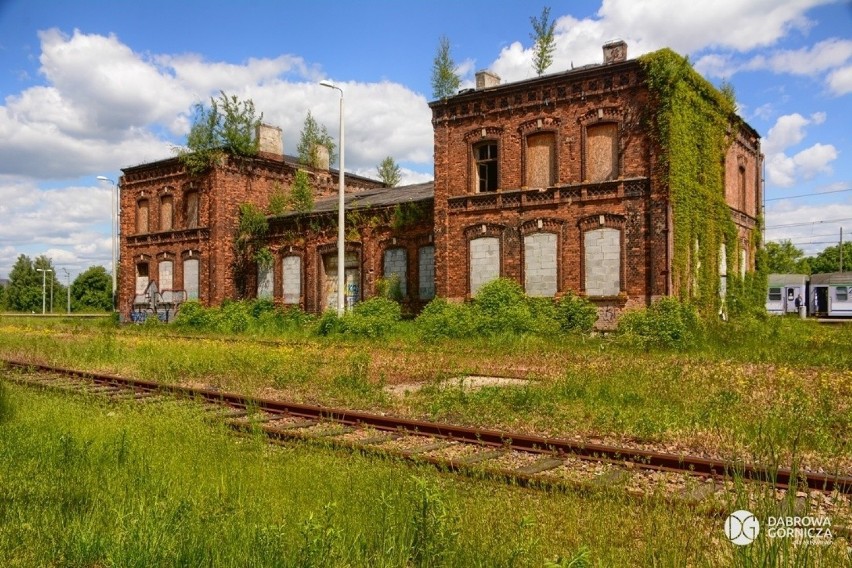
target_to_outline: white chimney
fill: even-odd
[[[497,74],[487,70],[483,70],[475,73],[476,85],[476,90],[498,86],[500,83],[500,78]]]
[[[627,58],[627,44],[622,40],[618,40],[607,43],[603,46],[604,64],[610,64],[624,62]]]

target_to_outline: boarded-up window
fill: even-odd
[[[159,262],[158,268],[159,272],[159,289],[161,292],[165,290],[173,290],[173,262],[169,260]]]
[[[614,123],[604,123],[588,127],[586,131],[586,181],[596,182],[617,179],[617,138],[618,126]]]
[[[557,235],[552,233],[536,233],[524,237],[524,256],[525,290],[527,295],[539,297],[553,297],[557,291]]]
[[[748,255],[747,251],[744,247],[740,252],[740,278],[744,278],[746,273],[748,269]]]
[[[738,188],[739,196],[740,210],[744,212],[746,211],[746,170],[744,166],[739,166],[738,171]]]
[[[282,284],[283,302],[286,304],[299,304],[301,293],[301,257],[293,255],[284,257],[282,261]]]
[[[344,259],[344,303],[346,308],[350,308],[361,299],[360,283],[361,277],[359,255],[354,252],[346,252]],[[338,291],[337,251],[323,256],[323,264],[325,275],[323,290],[324,305],[331,309],[337,309]]]
[[[500,263],[500,252],[499,239],[495,237],[482,237],[470,241],[470,284],[471,294],[474,296],[481,286],[499,277]]]
[[[264,299],[272,299],[273,295],[273,266],[266,266],[258,265],[257,286],[257,298]]]
[[[526,156],[525,166],[526,170],[526,186],[534,188],[541,188],[554,186],[556,166],[555,135],[551,133],[539,133],[527,137]]]
[[[187,295],[187,300],[197,300],[199,297],[199,260],[194,258],[184,259],[183,266],[183,285]]]
[[[136,229],[136,233],[147,233],[149,230],[149,203],[147,199],[142,199],[137,202]]]
[[[418,253],[419,257],[419,298],[422,300],[431,300],[435,295],[435,259],[434,252],[435,250],[433,245],[428,245],[420,248]]]
[[[384,254],[384,278],[395,278],[399,280],[400,288],[400,293],[404,298],[407,294],[407,257],[406,250],[400,248],[386,250]]]
[[[149,264],[146,262],[136,264],[136,295],[140,295],[145,293],[149,282]]]
[[[474,153],[476,164],[476,187],[478,192],[489,192],[496,191],[498,187],[498,148],[496,142],[487,142],[477,145],[474,149]]]
[[[186,194],[185,199],[185,210],[186,228],[197,228],[199,224],[199,193],[195,191],[191,191]]]
[[[171,195],[161,196],[160,203],[160,231],[166,231],[173,229],[173,198]]]
[[[621,252],[620,231],[612,228],[603,228],[587,231],[584,236],[585,290],[588,296],[617,296],[620,291]]]
[[[720,247],[719,260],[719,276],[720,280],[719,291],[720,298],[724,299],[726,297],[727,287],[727,253],[726,244],[722,243]]]

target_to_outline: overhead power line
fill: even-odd
[[[803,194],[792,196],[780,197],[765,199],[763,200],[767,202],[772,201],[791,199],[801,198],[815,196],[832,194],[852,191],[852,188],[846,188],[848,189],[835,190],[822,192],[818,192],[807,194]]]
[[[852,221],[852,218],[840,218],[838,219],[831,219],[825,220],[794,223],[778,225],[764,227],[768,230],[771,229],[793,227],[822,224],[842,222],[848,221]]]

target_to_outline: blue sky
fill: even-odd
[[[121,168],[171,156],[173,147],[183,142],[194,104],[222,91],[253,99],[267,122],[283,127],[286,151],[293,153],[308,109],[337,136],[337,93],[318,86],[319,79],[334,80],[346,90],[346,170],[372,176],[378,163],[389,154],[402,165],[407,183],[432,179],[432,152],[430,68],[440,36],[447,35],[465,87],[478,69],[492,69],[506,82],[532,77],[530,21],[547,4],[556,23],[557,52],[551,72],[602,60],[601,44],[618,37],[628,43],[628,58],[667,46],[687,56],[714,85],[727,78],[735,88],[741,114],[761,135],[766,156],[767,240],[788,238],[811,254],[837,241],[840,226],[852,238],[852,125],[852,2],[823,0],[721,0],[699,3],[665,0],[568,1],[544,3],[493,0],[250,2],[196,0],[94,1],[0,0],[0,277],[5,277],[19,254],[46,254],[74,275],[93,264],[110,265],[109,184],[96,181],[98,174],[117,180]]]

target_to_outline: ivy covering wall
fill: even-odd
[[[697,73],[686,59],[667,48],[639,57],[653,100],[650,126],[653,140],[659,150],[658,174],[667,186],[672,207],[673,240],[672,277],[674,291],[681,299],[693,302],[705,315],[717,314],[721,306],[719,266],[721,245],[725,243],[728,287],[726,304],[733,304],[737,310],[752,308],[756,300],[762,302],[764,291],[755,292],[761,281],[753,275],[741,278],[737,267],[740,245],[736,227],[725,199],[725,156],[741,125],[735,113],[735,102],[731,92],[722,93]],[[756,244],[760,234],[757,230],[750,241]]]

